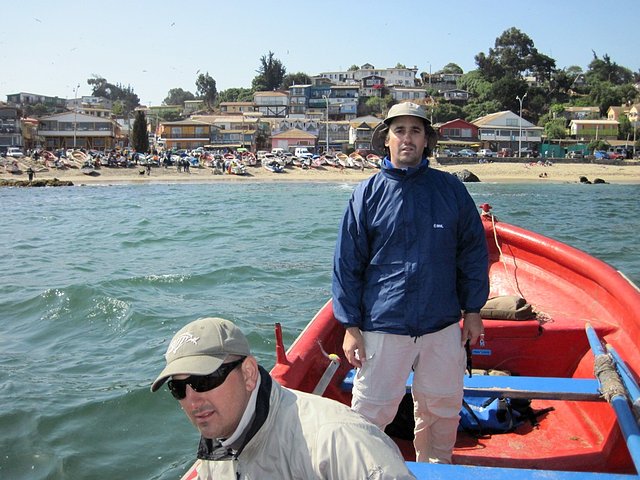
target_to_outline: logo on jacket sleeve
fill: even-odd
[[[433,226],[434,229],[444,229],[444,225],[439,223],[434,223]]]

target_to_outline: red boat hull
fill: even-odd
[[[491,296],[520,295],[533,305],[537,315],[535,321],[485,320],[485,347],[481,355],[473,355],[474,368],[509,370],[514,375],[536,377],[593,378],[594,359],[585,331],[585,324],[591,324],[600,337],[613,346],[624,359],[636,380],[640,371],[640,327],[638,323],[640,308],[640,291],[611,266],[567,245],[517,227],[500,222],[490,215],[482,215],[490,256]],[[613,409],[605,402],[555,400],[533,400],[533,409],[554,408],[540,420],[539,426],[523,425],[514,432],[477,439],[463,433],[459,434],[454,453],[453,463],[467,465],[573,471],[630,473],[635,471]],[[341,347],[344,330],[334,318],[330,300],[321,309],[285,354],[280,337],[276,363],[270,374],[286,387],[312,392],[330,362],[322,351],[339,355],[342,363],[323,395],[350,405],[350,393],[341,388],[341,382],[351,367],[344,358]],[[396,439],[407,461],[414,460],[413,448],[410,441]]]

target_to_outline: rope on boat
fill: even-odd
[[[594,374],[600,383],[602,396],[610,403],[615,396],[622,396],[626,397],[626,390],[618,374],[612,357],[608,354],[595,355]]]
[[[495,221],[495,216],[489,213],[485,213],[482,215],[488,215],[491,220],[492,226],[492,230],[496,247],[499,253],[500,260],[503,265],[505,271],[505,275],[514,291],[518,293],[522,298],[525,298],[518,285],[516,280],[514,284],[512,277],[509,273],[505,259],[505,257],[500,246],[497,234],[496,226]],[[515,259],[514,261],[514,278],[515,276]]]
[[[585,326],[588,341],[595,358],[594,365],[594,372],[600,384],[600,390],[614,410],[617,420],[632,460],[637,471],[640,471],[640,426],[634,414],[624,387],[615,366],[616,361],[614,357],[606,353],[601,340],[593,327],[587,322]],[[611,379],[615,376],[618,380]]]

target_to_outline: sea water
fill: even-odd
[[[165,387],[152,395],[148,387],[163,366],[163,353],[172,334],[186,323],[202,316],[220,316],[237,322],[246,333],[256,355],[267,370],[275,364],[273,324],[283,324],[285,345],[289,345],[329,297],[333,249],[342,212],[353,189],[353,184],[255,183],[219,183],[194,185],[157,184],[36,189],[0,189],[2,224],[0,235],[0,476],[1,480],[28,479],[178,479],[193,461],[199,437]],[[490,203],[499,219],[559,239],[604,260],[640,284],[640,261],[636,239],[640,226],[640,185],[524,184],[479,184],[466,184],[477,204]]]

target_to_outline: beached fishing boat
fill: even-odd
[[[337,160],[335,164],[336,168],[337,167],[345,168],[349,166],[349,156],[343,153],[337,153],[336,156]]]
[[[376,155],[377,154],[370,153],[365,157],[367,162],[371,167],[376,168],[380,168],[380,164],[382,160],[380,156]]]
[[[454,465],[416,464],[412,442],[412,404],[408,401],[409,411],[398,415],[387,431],[399,446],[412,471],[421,479],[554,479],[573,480],[584,479],[637,480],[640,467],[640,390],[637,383],[640,370],[640,291],[624,275],[605,263],[573,247],[521,228],[496,220],[485,203],[481,216],[489,249],[491,298],[524,300],[524,306],[511,312],[483,309],[485,331],[484,344],[472,347],[473,369],[509,371],[509,376],[474,375],[465,378],[465,398],[494,397],[531,400],[531,409],[541,414],[535,422],[523,422],[510,432],[475,435],[460,430],[453,456]],[[331,301],[327,301],[286,352],[280,325],[276,325],[276,362],[270,375],[287,387],[323,395],[349,405],[353,371],[342,353],[343,328],[333,316]],[[183,478],[195,478],[193,467]]]
[[[330,154],[326,154],[321,157],[322,159],[322,164],[325,164],[334,167],[337,165],[337,157],[333,155]]]
[[[96,168],[93,160],[85,160],[80,169],[80,172],[86,175],[93,176],[95,176],[100,175],[100,171],[99,173]]]
[[[285,170],[281,162],[276,158],[265,158],[262,160],[262,164],[265,169],[274,173],[281,173]]]
[[[361,155],[356,152],[351,152],[353,153],[349,154],[349,158],[350,166],[354,168],[358,168],[359,169],[364,168],[364,164],[365,160]]]
[[[248,172],[246,172],[246,167],[242,161],[235,159],[230,162],[229,166],[228,173],[236,175],[244,175]]]
[[[255,166],[257,165],[257,161],[256,156],[252,152],[246,151],[241,154],[241,158],[243,163],[246,165],[251,166]]]

